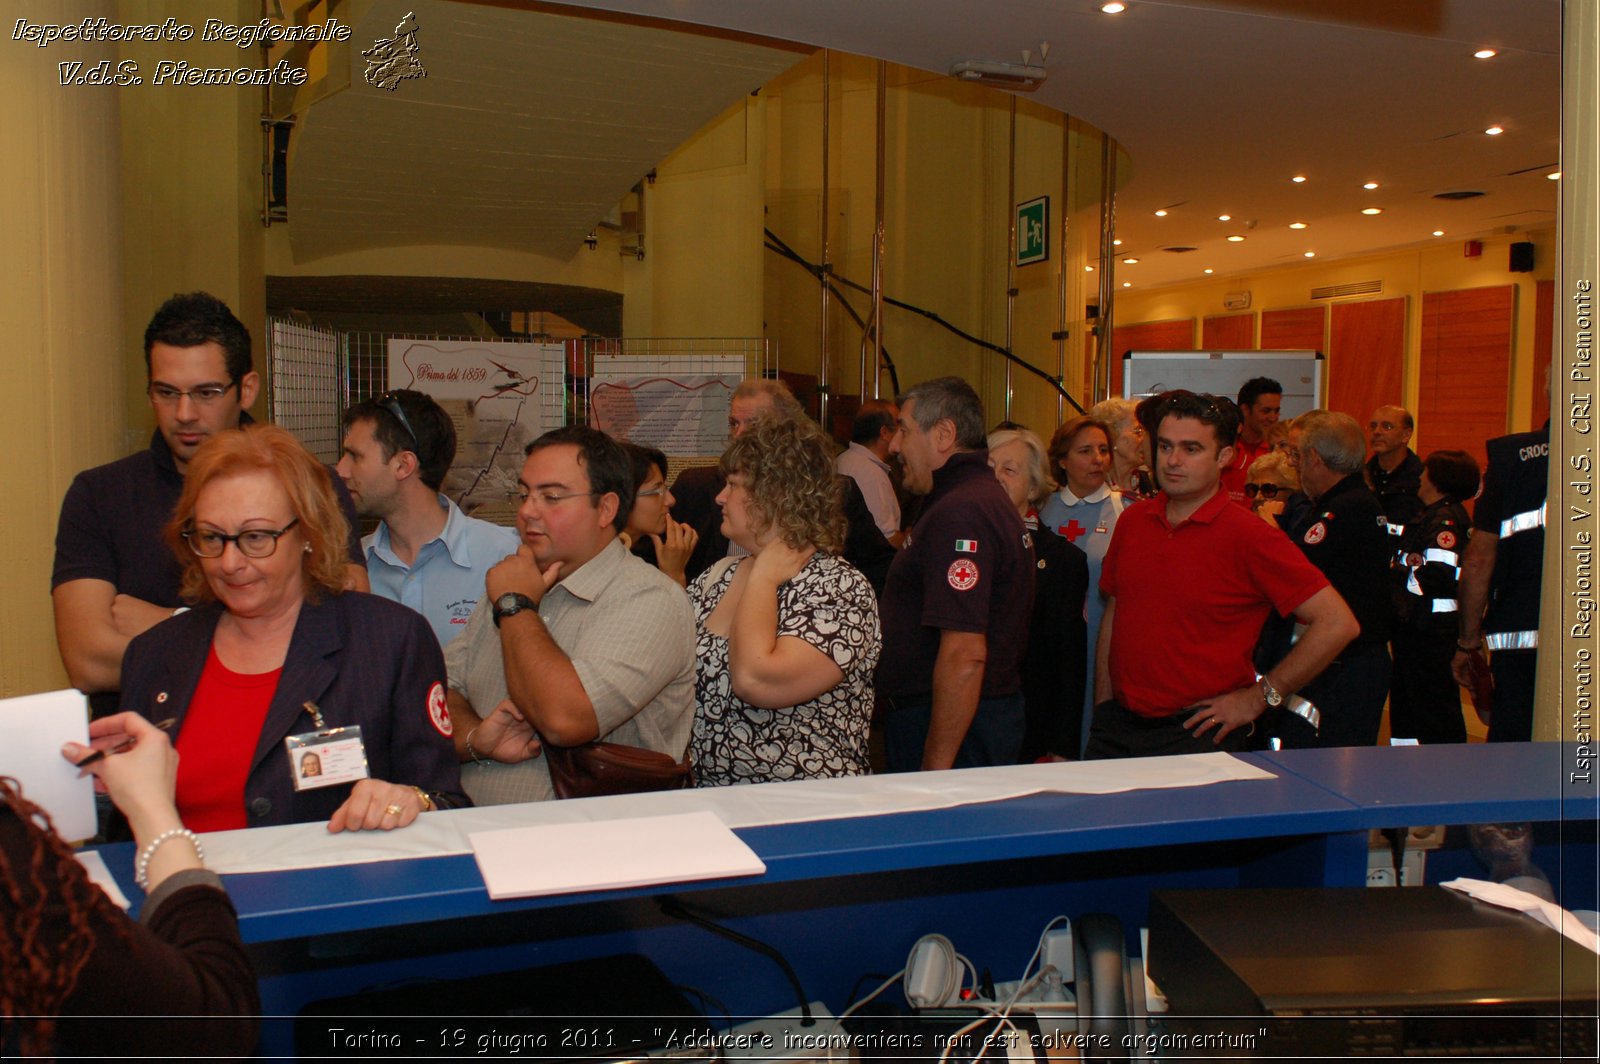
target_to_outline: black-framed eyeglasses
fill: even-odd
[[[147,393],[152,402],[165,407],[174,407],[186,396],[199,406],[210,406],[220,400],[239,383],[235,381],[227,384],[204,384],[189,390],[183,390],[161,383],[153,383],[148,386]]]
[[[397,392],[389,391],[372,401],[395,416],[410,437],[414,445],[420,445],[419,437],[411,425],[405,413]]]
[[[1258,494],[1264,499],[1273,500],[1281,493],[1287,493],[1294,490],[1287,486],[1268,482],[1248,483],[1244,486],[1243,491],[1247,498],[1255,498]]]
[[[231,535],[207,529],[186,528],[180,534],[195,555],[202,558],[217,558],[223,554],[228,543],[233,543],[244,556],[252,558],[265,558],[274,554],[280,537],[293,528],[300,521],[297,516],[281,529],[249,529]]]

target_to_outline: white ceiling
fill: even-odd
[[[356,42],[386,36],[405,11],[416,10],[428,79],[406,82],[393,94],[361,83],[359,54],[353,54],[352,90],[321,101],[306,115],[290,167],[296,255],[309,256],[368,245],[445,243],[527,248],[564,258],[643,174],[722,109],[798,60],[795,45],[833,48],[942,74],[959,59],[1039,60],[1046,41],[1048,80],[1032,98],[1110,132],[1128,151],[1133,171],[1116,202],[1121,252],[1142,259],[1117,274],[1142,289],[1249,271],[1304,263],[1307,249],[1323,260],[1555,224],[1559,146],[1561,0],[1130,0],[1123,15],[1103,15],[1096,0],[571,0],[567,7],[626,13],[767,38],[775,45],[616,21],[559,17],[557,6],[376,0],[355,27]],[[1476,201],[1440,202],[1433,194],[1458,188],[1484,191]],[[1500,55],[1476,61],[1471,52],[1487,45]],[[1182,256],[1158,250],[1174,244],[1198,248]],[[1481,133],[1493,123],[1506,129],[1498,138]]]

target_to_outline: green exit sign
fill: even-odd
[[[1017,205],[1016,210],[1016,262],[1018,266],[1047,261],[1049,257],[1049,196],[1043,196]]]

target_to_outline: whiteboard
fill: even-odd
[[[1262,376],[1277,380],[1283,387],[1281,416],[1284,420],[1324,405],[1326,362],[1321,352],[1303,350],[1253,351],[1128,351],[1123,356],[1123,396],[1135,399],[1162,391],[1180,388],[1236,399],[1241,386],[1250,379]]]

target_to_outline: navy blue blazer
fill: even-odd
[[[358,592],[346,592],[302,605],[279,682],[256,745],[245,789],[247,824],[252,827],[327,820],[348,797],[353,783],[295,792],[284,738],[315,729],[304,702],[316,702],[328,727],[360,725],[371,778],[424,788],[442,808],[471,805],[460,784],[459,765],[444,704],[445,667],[438,641],[422,615],[393,601]],[[173,740],[177,743],[189,704],[199,681],[223,607],[214,601],[162,622],[130,642],[123,664],[121,708],[157,721],[174,717]]]

